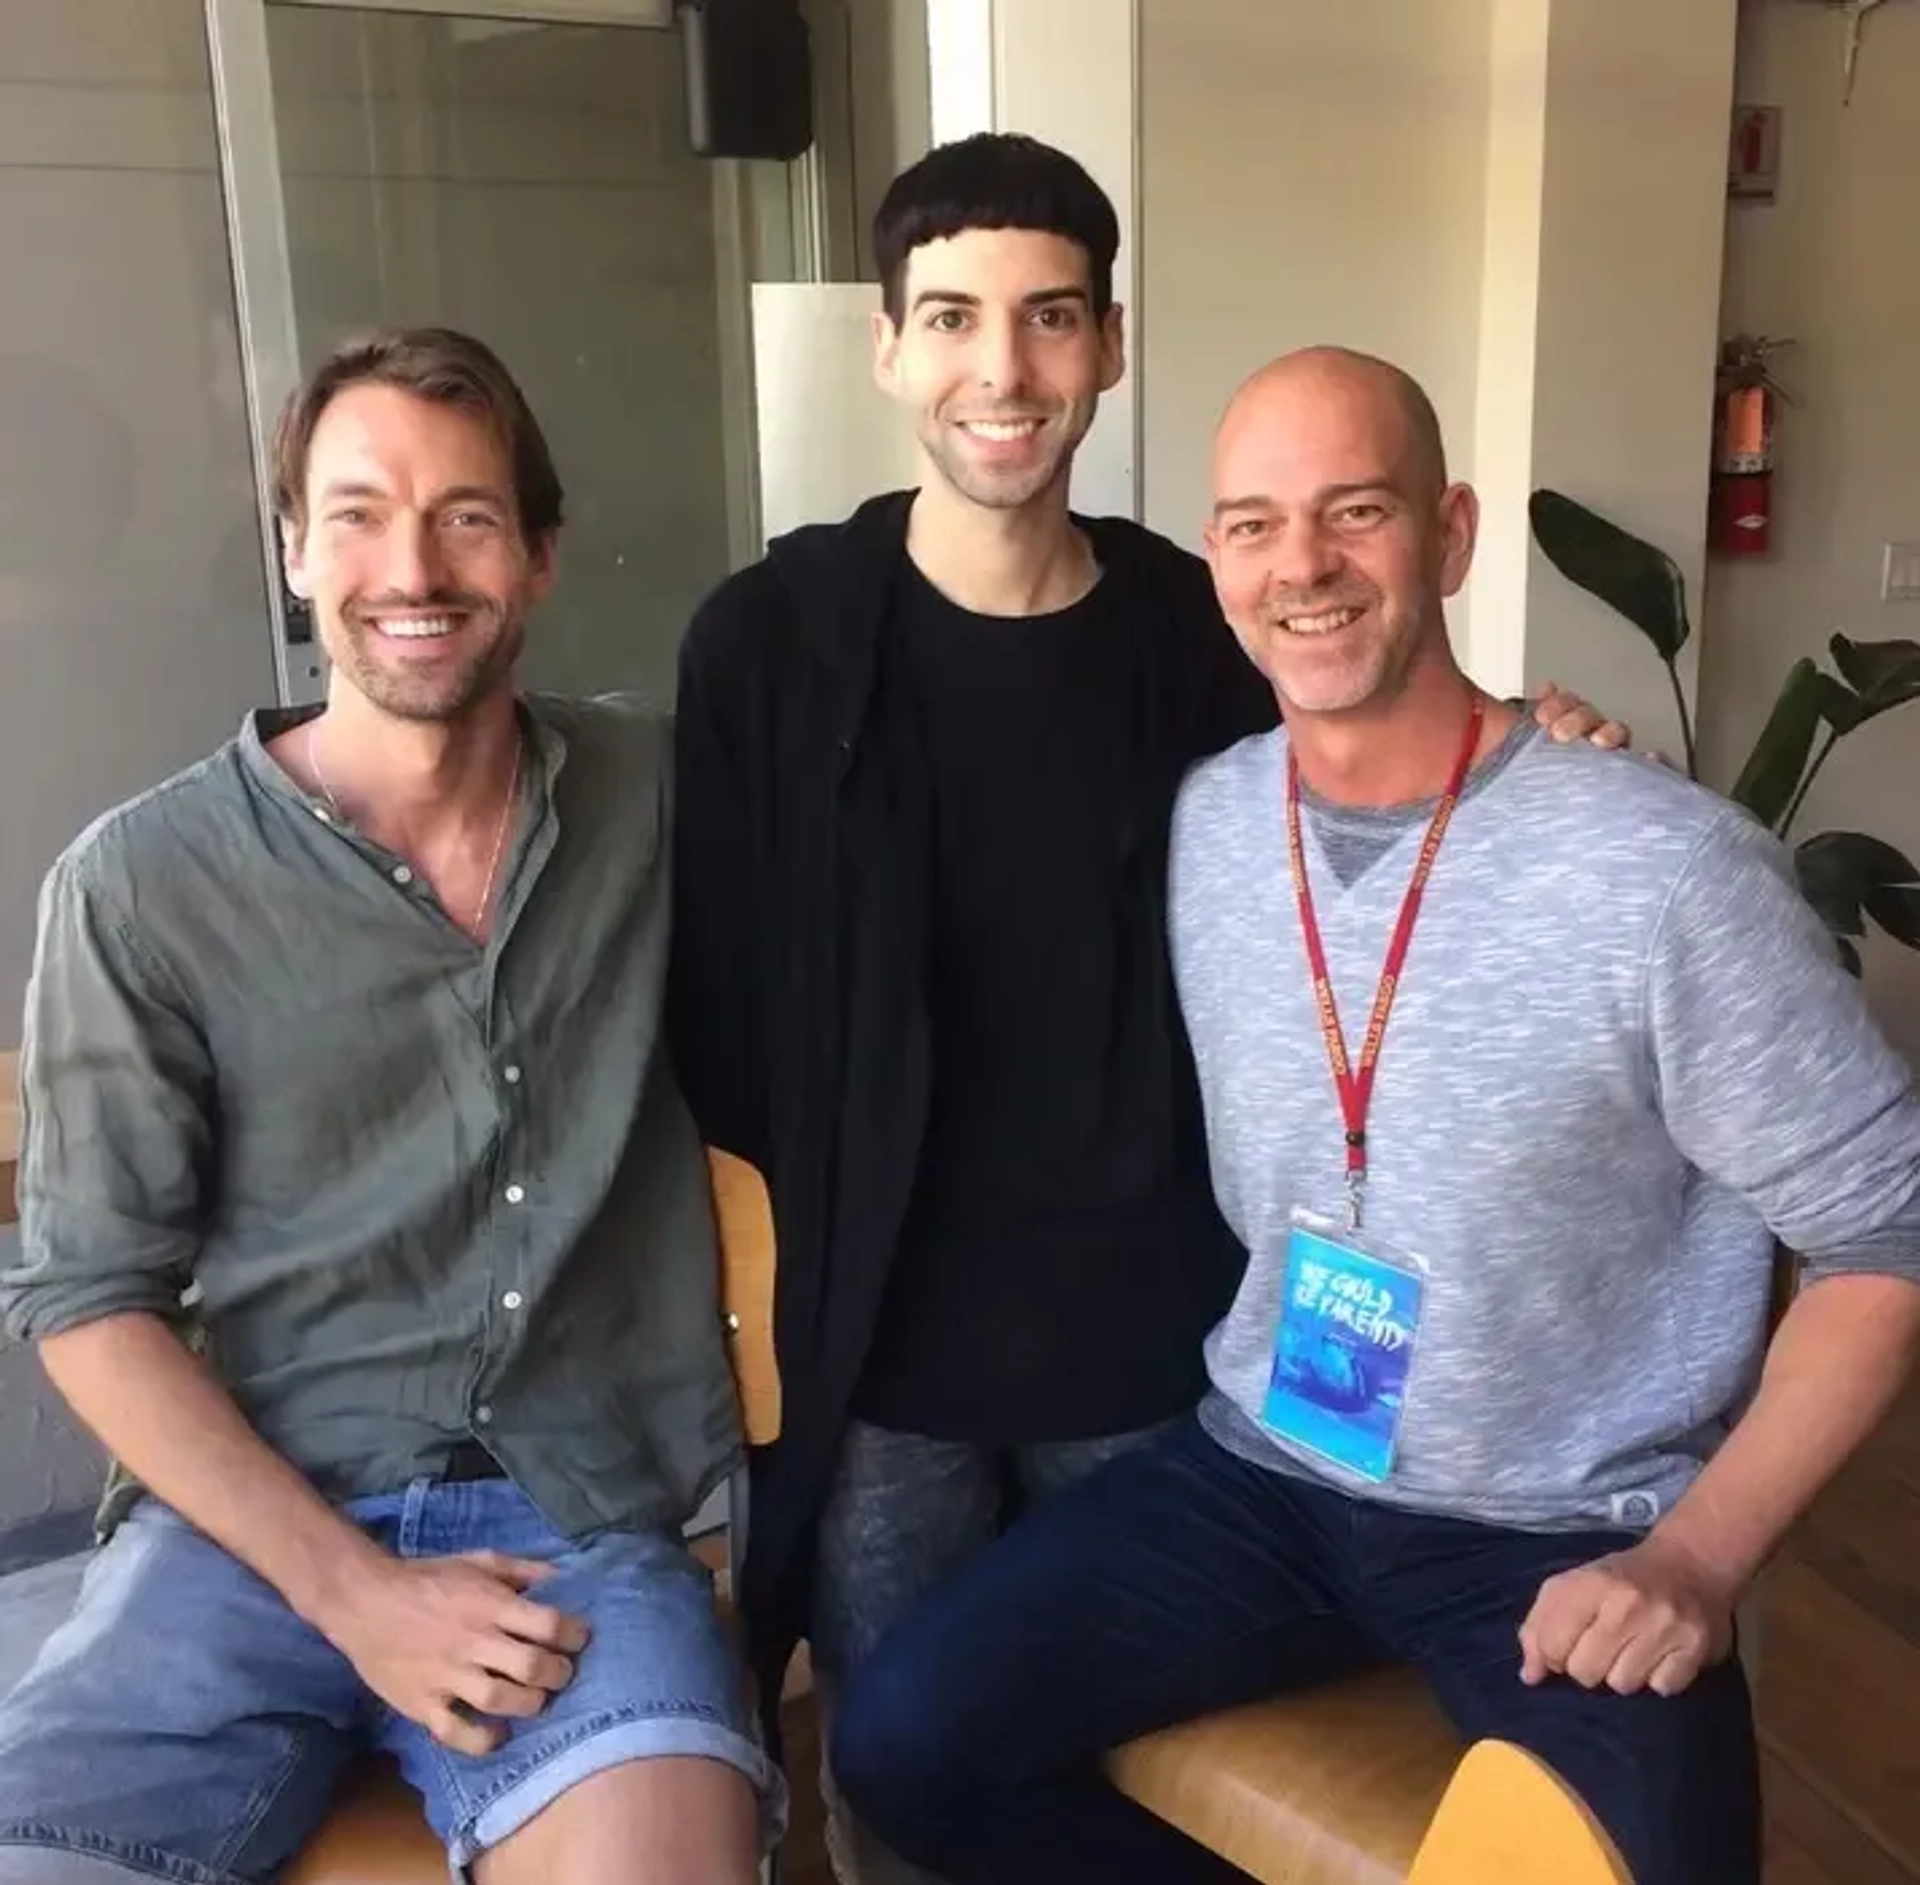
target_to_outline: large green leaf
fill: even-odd
[[[1881,885],[1869,892],[1864,900],[1867,913],[1889,935],[1909,948],[1920,949],[1920,883]]]
[[[1802,891],[1832,932],[1841,937],[1863,937],[1868,917],[1907,947],[1920,948],[1920,871],[1895,847],[1865,833],[1832,831],[1809,839],[1795,850],[1796,873]]]
[[[1664,660],[1674,661],[1690,634],[1682,572],[1668,554],[1623,530],[1576,501],[1550,489],[1540,489],[1530,497],[1529,508],[1534,537],[1550,561],[1569,580],[1610,605],[1644,633]]]
[[[1805,773],[1828,693],[1833,685],[1830,677],[1823,676],[1811,658],[1803,657],[1790,669],[1767,722],[1730,794],[1771,830],[1776,829]]]
[[[1859,700],[1859,709],[1853,720],[1853,725],[1920,697],[1920,644],[1908,639],[1859,644],[1838,633],[1831,639],[1830,648],[1836,666]]]

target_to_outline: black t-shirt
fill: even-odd
[[[931,1115],[914,1197],[854,1411],[879,1425],[946,1438],[1001,1442],[1089,1437],[1173,1412],[1195,1377],[1198,1337],[1182,1262],[1189,1239],[1216,1235],[1198,1132],[1171,1131],[1170,982],[1159,910],[1165,823],[1139,828],[1135,680],[1126,660],[1128,598],[1105,579],[1073,607],[1041,617],[983,617],[954,605],[908,564],[886,632],[929,761],[935,850],[927,982],[934,1066]]]

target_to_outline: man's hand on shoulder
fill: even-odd
[[[1733,1645],[1733,1615],[1741,1594],[1693,1556],[1653,1534],[1638,1544],[1546,1580],[1520,1630],[1521,1680],[1532,1686],[1560,1674],[1590,1690],[1605,1686],[1623,1695],[1648,1690],[1667,1697],[1682,1692],[1706,1666],[1724,1659]]]
[[[1534,719],[1557,741],[1568,743],[1583,739],[1605,750],[1627,749],[1631,744],[1631,729],[1625,724],[1609,717],[1577,695],[1561,688],[1556,682],[1546,681],[1533,699]]]
[[[523,1594],[548,1573],[548,1565],[480,1551],[455,1558],[408,1560],[389,1557],[361,1569],[313,1621],[377,1695],[454,1752],[477,1756],[489,1752],[503,1738],[502,1718],[534,1718],[572,1678],[575,1658],[589,1639],[585,1624]]]

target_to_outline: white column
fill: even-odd
[[[1496,0],[1487,231],[1475,468],[1489,518],[1472,603],[1471,667],[1483,684],[1504,689],[1554,678],[1633,722],[1640,743],[1678,751],[1678,724],[1661,664],[1634,628],[1566,582],[1532,549],[1524,502],[1534,487],[1556,487],[1669,552],[1685,572],[1696,628],[1700,619],[1715,347],[1719,318],[1737,0]]]
[[[1482,529],[1472,577],[1462,662],[1480,685],[1502,695],[1520,694],[1526,683],[1528,591],[1533,559],[1527,505],[1533,466],[1536,350],[1540,317],[1539,271],[1545,176],[1549,9],[1537,0],[1493,0],[1484,250],[1474,444],[1471,464],[1458,470],[1471,477],[1482,501]]]
[[[1064,149],[1083,163],[1114,201],[1123,237],[1114,286],[1131,322],[1138,306],[1137,177],[1137,28],[1135,0],[927,0],[932,131],[937,144],[983,130],[1021,131]],[[1074,502],[1084,513],[1138,516],[1140,511],[1138,380],[1130,373],[1108,397],[1075,466]],[[1140,358],[1138,334],[1129,334],[1130,364]]]

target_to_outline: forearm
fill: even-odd
[[[1910,1372],[1920,1340],[1920,1286],[1888,1275],[1834,1276],[1812,1284],[1791,1304],[1770,1347],[1757,1396],[1720,1450],[1652,1536],[1685,1551],[1728,1589],[1742,1590],[1811,1502],[1890,1410]]]
[[[50,1377],[80,1418],[143,1486],[238,1558],[281,1593],[295,1612],[326,1634],[329,1615],[349,1601],[357,1582],[378,1573],[386,1555],[325,1501],[300,1473],[253,1432],[225,1388],[164,1322],[147,1314],[121,1314],[44,1339],[39,1350]]]

